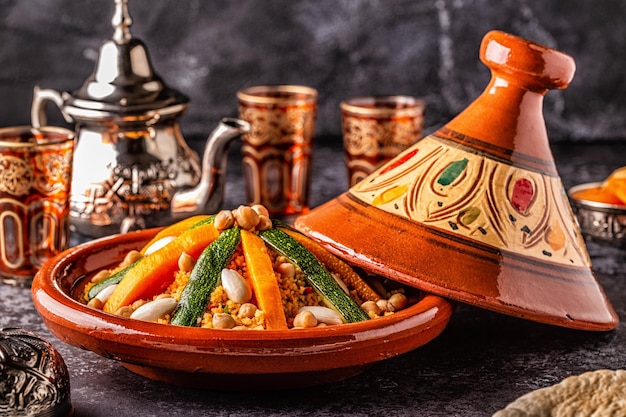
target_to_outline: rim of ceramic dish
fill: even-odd
[[[45,293],[46,312],[64,321],[77,322],[99,329],[121,329],[141,333],[143,341],[136,341],[139,345],[144,344],[147,339],[158,343],[158,338],[183,339],[196,343],[205,344],[214,337],[224,340],[232,340],[253,342],[275,340],[303,340],[324,335],[341,338],[358,333],[363,333],[388,327],[395,327],[404,321],[409,328],[414,325],[412,318],[434,308],[433,317],[445,313],[445,306],[449,305],[448,317],[451,313],[451,304],[441,297],[423,292],[416,303],[392,315],[376,319],[321,328],[253,331],[233,331],[229,329],[213,329],[179,326],[149,322],[118,316],[91,308],[77,300],[63,289],[59,281],[68,273],[67,269],[70,264],[83,262],[88,254],[114,245],[121,235],[126,242],[119,243],[129,247],[132,242],[146,242],[162,228],[154,228],[126,234],[109,236],[91,241],[66,250],[57,255],[45,264],[36,275],[32,290],[37,304],[41,304],[39,292]],[[83,278],[78,277],[70,286],[74,287]],[[72,314],[86,315],[72,319]],[[285,344],[279,341],[273,343],[280,346]]]
[[[30,126],[25,125],[21,126],[16,126],[0,128],[0,147],[5,148],[26,148],[36,146],[56,145],[75,140],[75,132],[65,128],[53,126],[45,126],[37,128]]]
[[[568,191],[568,195],[573,201],[573,202],[581,207],[594,210],[598,210],[606,212],[608,211],[622,214],[626,214],[626,206],[614,204],[606,203],[583,199],[576,198],[575,195],[578,192],[593,188],[601,187],[602,182],[593,182],[591,183],[587,183],[581,184],[571,187]]]
[[[255,104],[298,104],[302,103],[307,104],[316,102],[318,94],[317,90],[311,87],[296,85],[265,85],[259,86],[248,87],[238,91],[237,96],[240,101]]]
[[[425,106],[425,102],[419,98],[403,95],[381,95],[379,96],[368,96],[356,97],[344,100],[340,104],[340,108],[345,112],[352,113],[356,115],[373,116],[395,116],[399,117],[406,116],[419,116],[424,114]]]

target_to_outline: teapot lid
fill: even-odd
[[[74,108],[73,113],[80,109],[87,110],[85,117],[90,111],[107,112],[118,114],[135,115],[168,108],[169,113],[179,113],[186,109],[189,99],[184,95],[168,86],[154,70],[146,47],[142,41],[132,36],[130,30],[132,19],[128,11],[127,0],[115,0],[115,12],[111,21],[114,29],[114,35],[101,45],[96,66],[93,72],[80,89],[74,92],[72,97],[68,97],[68,104]]]

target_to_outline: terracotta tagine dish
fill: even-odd
[[[209,215],[201,219],[191,218],[161,229],[147,229],[98,239],[67,250],[46,263],[36,276],[32,285],[33,303],[51,332],[67,343],[116,360],[132,372],[162,382],[204,389],[245,391],[265,391],[311,386],[344,379],[362,372],[376,362],[410,351],[430,341],[443,331],[452,315],[452,304],[444,298],[407,287],[404,304],[382,311],[367,310],[366,303],[355,302],[351,284],[345,279],[351,272],[337,263],[327,267],[333,273],[314,272],[327,278],[312,280],[305,262],[284,260],[296,252],[300,259],[323,248],[297,231],[268,224],[262,231],[252,230],[235,214],[236,223],[224,224],[218,213],[214,222]],[[388,306],[395,299],[401,299],[398,283],[392,283],[394,288],[384,303]],[[306,239],[298,249],[287,250],[283,244]],[[263,243],[268,241],[280,249],[274,253]],[[367,285],[362,285],[357,293],[375,291]],[[111,284],[121,270],[124,276],[117,284]],[[280,296],[272,295],[272,279]],[[230,259],[222,266],[216,267],[222,257]],[[333,304],[336,310],[322,306],[321,302]],[[140,256],[125,264],[130,254]],[[197,259],[193,265],[184,265],[190,258]],[[280,312],[271,308],[272,301],[280,307]],[[313,315],[314,324],[302,320]],[[204,248],[201,255],[195,256],[199,246]],[[208,241],[198,243],[200,234]],[[293,305],[299,313],[290,315]],[[244,315],[250,308],[254,314]],[[345,290],[338,283],[343,279]]]
[[[341,195],[297,219],[294,226],[346,261],[370,271],[435,294],[498,312],[534,321],[582,330],[612,330],[618,325],[618,318],[594,274],[584,241],[565,193],[551,153],[542,112],[543,97],[551,89],[565,89],[575,73],[575,61],[566,54],[499,31],[492,31],[485,35],[480,48],[480,58],[491,70],[492,78],[485,90],[469,107],[440,129],[426,137]]]

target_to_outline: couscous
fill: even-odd
[[[232,211],[224,210],[214,216],[202,216],[180,222],[163,230],[141,250],[129,252],[117,268],[97,273],[85,287],[84,300],[87,305],[117,315],[166,324],[178,324],[218,329],[281,329],[325,326],[377,318],[405,308],[409,302],[401,286],[391,290],[382,286],[380,281],[367,282],[348,265],[305,236],[283,225],[274,226],[264,207],[256,205],[251,207],[242,206]],[[206,296],[197,293],[196,289],[207,291]]]

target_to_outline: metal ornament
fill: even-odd
[[[33,333],[19,328],[2,328],[0,332],[0,415],[9,415],[15,417],[58,417],[72,416],[74,411],[71,402],[69,373],[61,356],[50,343],[42,339]]]

